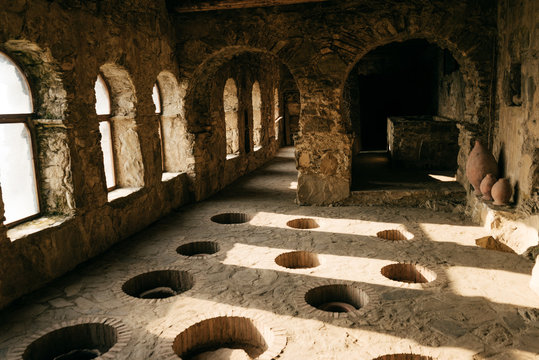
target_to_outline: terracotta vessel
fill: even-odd
[[[491,190],[493,186],[497,181],[496,177],[490,173],[483,178],[483,179],[480,184],[480,190],[483,195],[483,199],[486,200],[493,200],[493,199],[491,195]]]
[[[474,188],[476,196],[481,194],[480,187],[481,182],[485,176],[489,173],[496,177],[498,176],[497,164],[492,154],[476,139],[475,145],[469,155],[466,165],[466,176]]]
[[[497,181],[492,187],[491,192],[492,197],[494,200],[494,205],[508,205],[513,191],[512,187],[508,179],[502,178]]]

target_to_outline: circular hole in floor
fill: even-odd
[[[297,229],[312,229],[320,227],[316,220],[309,218],[297,218],[299,219],[294,219],[287,222],[287,226]]]
[[[252,359],[260,357],[269,347],[274,336],[269,328],[258,328],[251,319],[244,317],[233,317],[223,316],[204,320],[191,326],[176,336],[173,343],[173,349],[176,354],[183,359],[215,359],[218,355],[234,353],[240,359]]]
[[[385,230],[381,231],[376,234],[378,238],[384,239],[387,240],[396,241],[409,240],[413,238],[412,234],[407,234],[399,230],[395,229],[390,229],[392,230]]]
[[[199,241],[197,242],[192,242],[182,245],[177,248],[177,253],[181,255],[188,256],[198,256],[209,255],[217,253],[220,249],[219,243],[212,241]]]
[[[395,264],[392,264],[385,266],[381,269],[381,274],[387,278],[396,281],[408,283],[427,283],[432,281],[436,279],[436,273],[430,270],[425,267],[418,265],[406,263],[399,263]]]
[[[372,360],[436,360],[430,356],[426,356],[414,354],[387,354],[389,355],[384,355],[376,358]]]
[[[192,288],[194,281],[193,276],[186,271],[172,270],[160,270],[144,273],[136,276],[130,279],[123,284],[122,289],[125,293],[131,296],[144,299],[163,299],[177,295]]]
[[[294,251],[281,254],[275,258],[275,263],[280,266],[293,269],[311,268],[319,266],[320,264],[317,254],[311,252],[305,251]]]
[[[25,350],[22,357],[25,360],[86,360],[98,358],[109,350],[116,344],[118,337],[118,333],[116,328],[110,325],[102,323],[85,323],[65,327],[55,330],[44,335],[31,343]]]
[[[324,311],[333,312],[349,312],[357,310],[368,304],[369,298],[366,292],[354,286],[341,284],[336,284],[334,285],[326,285],[310,289],[305,295],[305,301],[312,306]]]
[[[223,213],[221,214],[215,215],[211,217],[211,221],[221,224],[239,224],[249,222],[252,218],[252,216],[248,214],[242,213]]]

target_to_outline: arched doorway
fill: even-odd
[[[458,64],[449,51],[443,49],[422,39],[415,39],[402,42],[395,42],[373,49],[359,60],[348,75],[344,91],[354,137],[352,153],[352,173],[351,190],[366,190],[407,185],[415,187],[442,181],[454,181],[457,168],[458,144],[459,133],[456,124],[464,118],[464,81]]]
[[[292,89],[297,91],[297,85],[286,65],[272,53],[259,49],[244,47],[231,47],[220,50],[200,65],[193,74],[185,101],[185,111],[187,123],[193,134],[194,153],[199,154],[194,163],[195,176],[198,180],[194,189],[196,199],[202,199],[230,184],[237,179],[259,167],[275,156],[279,148],[287,143],[282,141],[286,134],[290,134],[289,113],[286,100],[282,97]],[[299,102],[299,93],[293,97]]]

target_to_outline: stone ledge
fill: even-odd
[[[119,199],[127,197],[130,195],[135,193],[142,189],[142,187],[129,187],[127,188],[118,188],[113,190],[109,192],[108,193],[107,198],[108,196],[108,202],[111,203]]]
[[[539,244],[539,215],[532,215],[521,213],[515,208],[510,206],[498,206],[490,204],[484,201],[477,196],[471,194],[468,198],[470,204],[468,211],[474,221],[479,223],[484,227],[492,231],[492,236],[496,238],[519,254],[525,253],[528,248]]]
[[[12,228],[7,231],[7,236],[12,242],[18,240],[35,233],[59,226],[74,218],[74,215],[56,215],[54,216],[43,216],[36,219],[25,222]]]
[[[230,160],[235,159],[240,157],[240,154],[227,154],[226,156],[226,160]]]
[[[186,173],[174,172],[163,172],[162,174],[161,181],[163,182],[167,182],[179,177]]]

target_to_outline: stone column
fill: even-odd
[[[317,90],[302,94],[302,109],[300,121],[300,131],[295,142],[296,150],[296,161],[299,174],[297,199],[300,204],[309,205],[325,205],[339,202],[347,198],[350,193],[351,165],[353,136],[350,130],[343,125],[341,114],[338,110],[338,105],[340,97],[340,91],[335,89]]]

